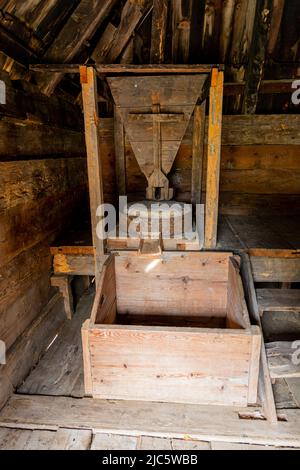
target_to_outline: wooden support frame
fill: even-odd
[[[121,115],[119,110],[117,106],[114,106],[114,136],[115,146],[116,168],[116,174],[118,190],[118,195],[126,195],[126,166],[125,143],[125,131]]]
[[[100,138],[98,128],[99,123],[97,93],[97,75],[94,67],[80,67],[80,75],[82,87],[82,92],[84,111],[85,131],[87,154],[88,173],[92,230],[93,245],[95,252],[95,271],[96,283],[98,283],[102,267],[102,263],[105,250],[104,241],[97,236],[97,210],[100,205],[104,203],[103,190],[103,185],[102,168],[100,150]]]
[[[203,163],[204,157],[204,148],[205,130],[206,108],[206,99],[202,104],[195,107],[194,116],[193,142],[192,149],[193,153],[192,174],[192,204],[201,204],[202,194]]]
[[[208,153],[207,176],[206,199],[205,237],[205,249],[216,249],[217,241],[218,211],[219,201],[220,168],[221,158],[221,144],[222,122],[223,100],[224,72],[215,68],[212,72],[212,79],[210,93],[210,103],[208,137]]]
[[[51,279],[51,285],[54,287],[58,287],[58,288],[60,292],[63,297],[65,312],[68,320],[72,320],[74,313],[74,303],[71,285],[72,279],[73,281],[73,276],[67,276],[69,275],[65,276],[52,276]]]

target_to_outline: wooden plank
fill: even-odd
[[[263,76],[266,57],[266,53],[268,42],[271,22],[273,1],[269,0],[257,0],[256,7],[256,11],[252,35],[252,42],[249,54],[249,59],[246,74],[246,84],[242,109],[244,114],[255,114],[257,106],[259,90]]]
[[[271,379],[292,378],[300,378],[299,350],[300,342],[293,342],[276,342],[274,343],[267,343],[266,348],[267,356]]]
[[[121,196],[126,196],[126,166],[125,143],[125,132],[121,114],[118,108],[115,105],[114,110],[114,136],[116,159],[116,174],[118,190],[118,194]]]
[[[89,317],[93,302],[93,292],[89,291],[81,299],[76,310],[76,314],[73,318],[71,322],[65,322],[56,340],[46,352],[37,365],[24,382],[18,389],[18,393],[35,395],[68,396],[74,396],[74,389],[77,382],[83,371],[83,366],[82,353],[89,350],[82,347],[80,330],[83,322]],[[83,397],[84,393],[83,380],[82,380],[80,393],[77,388],[76,397]]]
[[[93,55],[94,60],[98,63],[98,59],[105,63],[113,63],[117,60],[124,50],[139,23],[149,10],[149,0],[139,0],[139,2],[134,2],[127,0],[122,10],[120,23],[115,30],[111,40],[104,49],[102,39],[100,39],[100,43],[97,45]],[[98,47],[105,53],[99,57]]]
[[[202,187],[204,156],[204,141],[206,110],[206,101],[204,101],[199,107],[198,104],[195,108],[194,117],[194,126],[193,139],[192,150],[193,154],[192,173],[192,204],[201,204],[202,191]]]
[[[248,394],[248,374],[252,344],[252,334],[245,331],[223,330],[207,330],[182,328],[140,327],[101,326],[90,330],[91,359],[93,383],[93,397],[98,398],[168,402],[247,406]],[[176,342],[176,350],[172,347]],[[114,371],[112,374],[111,363]]]
[[[6,365],[0,367],[0,383],[1,387],[0,404],[0,409],[4,406],[7,400],[13,391],[22,381],[36,364],[41,355],[45,350],[56,335],[65,320],[64,312],[62,302],[59,295],[53,297],[41,314],[24,332],[12,348],[8,352],[6,360]]]
[[[29,121],[10,121],[5,119],[0,121],[0,131],[1,135],[0,148],[0,155],[16,159],[22,156],[33,157],[47,155],[47,157],[54,155],[55,157],[60,156],[79,156],[84,157],[85,153],[83,133],[77,131],[62,129],[56,127],[33,123]]]
[[[63,297],[65,310],[67,319],[71,320],[74,314],[74,302],[71,285],[72,277],[68,276],[52,276],[51,281],[51,285],[54,287],[58,287],[59,290]]]
[[[91,324],[111,324],[115,322],[117,312],[116,309],[116,278],[114,256],[110,256],[104,264],[100,279],[98,284],[94,303],[91,315]]]
[[[257,289],[257,299],[259,308],[261,315],[265,312],[284,312],[284,311],[300,313],[300,290],[296,289]]]
[[[103,194],[103,172],[101,159],[99,133],[98,132],[98,119],[97,83],[95,70],[91,67],[82,67],[81,72],[82,93],[83,99],[85,123],[85,130],[87,154],[89,186],[90,202],[92,229],[93,244],[95,251],[95,269],[96,283],[98,283],[102,267],[102,263],[101,259],[105,252],[104,241],[99,238],[97,234],[97,209],[104,203]]]
[[[106,450],[115,451],[120,451],[124,450],[128,451],[137,449],[138,441],[137,437],[131,436],[122,435],[106,434],[95,434],[92,441],[91,450],[96,451],[102,451]]]
[[[152,21],[151,43],[150,60],[151,64],[160,64],[164,62],[165,54],[165,45],[167,29],[168,11],[169,4],[168,0],[154,0],[153,4]]]
[[[93,400],[88,398],[79,400],[63,397],[47,397],[14,395],[8,404],[0,414],[0,426],[13,426],[17,428],[29,426],[39,429],[41,427],[48,429],[54,426],[76,429],[92,429],[96,432],[121,435],[138,436],[143,435],[157,437],[177,439],[185,439],[187,435],[191,439],[203,441],[229,442],[287,447],[300,447],[300,419],[299,410],[285,410],[286,421],[274,426],[263,420],[240,419],[239,415],[240,409],[229,407],[151,403],[134,402]],[[254,408],[248,408],[249,413]]]
[[[291,448],[287,448],[271,446],[256,445],[242,444],[225,443],[215,442],[211,442],[212,450],[217,451],[283,451],[283,450],[287,451],[292,450]],[[293,449],[296,450],[298,449]]]
[[[229,264],[228,284],[227,289],[227,328],[238,329],[243,328],[249,330],[251,326],[250,324],[249,315],[245,301],[242,283],[240,276],[240,260],[238,257],[230,259]]]
[[[278,420],[271,380],[268,365],[264,341],[262,341],[260,359],[259,391],[260,398],[263,405],[264,412],[267,419],[271,424],[277,424]],[[243,253],[241,256],[242,260],[241,269],[245,294],[247,300],[249,312],[252,319],[260,327],[262,336],[263,337],[261,320],[259,312],[251,268],[250,260],[247,254]]]
[[[121,73],[128,74],[139,74],[143,75],[148,74],[166,74],[181,73],[186,74],[209,73],[213,67],[218,67],[218,64],[199,64],[195,65],[177,64],[149,64],[145,65],[121,64],[96,64],[95,67],[98,74],[117,74]],[[79,73],[80,64],[57,64],[35,64],[30,65],[30,70],[42,73]]]
[[[117,309],[119,313],[144,314],[159,315],[163,314],[176,315],[195,315],[225,317],[226,315],[228,270],[229,254],[207,253],[180,254],[180,264],[178,254],[165,252],[157,259],[151,259],[132,253],[118,253],[115,259],[116,265]]]
[[[257,257],[253,256],[251,259],[251,263],[254,282],[300,282],[300,258],[293,259],[285,258],[271,258]]]
[[[95,262],[93,254],[86,255],[76,254],[55,254],[53,262],[54,273],[57,275],[65,274],[68,275],[95,275]],[[105,257],[102,258],[102,264],[105,260]],[[91,247],[92,251],[94,249]]]
[[[116,3],[116,0],[110,0],[103,2],[100,0],[81,0],[79,4],[67,21],[62,29],[43,57],[44,62],[70,62],[81,49],[86,41],[90,39],[108,15]],[[63,76],[62,74],[52,75],[37,77],[40,88],[46,94],[51,95]]]
[[[190,43],[190,33],[191,23],[192,9],[193,5],[191,0],[186,1],[178,0],[174,0],[172,3],[172,59],[173,63],[189,63]],[[183,2],[185,4],[183,7]]]
[[[212,78],[212,84],[210,94],[209,128],[208,133],[208,157],[207,180],[206,191],[207,189],[206,208],[205,231],[205,248],[210,249],[215,248],[217,243],[218,208],[219,200],[220,165],[221,153],[222,112],[223,106],[223,93],[224,73],[213,69]]]

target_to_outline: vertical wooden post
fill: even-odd
[[[114,106],[114,137],[115,145],[116,167],[116,172],[118,191],[119,195],[126,195],[126,167],[125,144],[125,132],[122,118],[120,112],[116,106]]]
[[[168,12],[169,3],[168,0],[153,0],[152,26],[151,43],[150,61],[154,64],[159,64],[164,62],[165,54],[165,45],[167,28]]]
[[[96,213],[99,206],[104,203],[103,192],[102,165],[100,155],[100,144],[98,128],[98,112],[97,89],[97,81],[96,72],[93,67],[84,67],[80,67],[80,73],[82,88],[83,103],[84,109],[85,132],[87,155],[88,173],[91,215],[92,229],[93,245],[95,253],[95,270],[96,284],[98,282],[102,268],[105,250],[104,245],[104,241],[98,238],[96,231],[97,225],[97,218]]]
[[[193,145],[192,180],[192,204],[201,204],[202,186],[203,171],[204,149],[205,127],[206,100],[202,104],[195,107],[194,118],[193,141]]]
[[[206,200],[205,240],[205,248],[212,249],[216,248],[217,242],[218,213],[219,199],[220,168],[221,156],[221,144],[222,122],[223,100],[224,72],[219,72],[218,69],[212,69],[212,81],[210,91],[210,96],[208,138],[208,152],[207,175]]]

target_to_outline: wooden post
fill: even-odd
[[[193,152],[192,175],[192,204],[201,204],[202,186],[203,169],[204,149],[205,127],[205,122],[206,100],[202,104],[195,107],[194,118],[193,142],[193,146],[192,150]]]
[[[221,142],[222,122],[223,100],[224,71],[219,72],[218,69],[212,69],[212,81],[210,91],[210,104],[209,117],[208,140],[208,152],[207,175],[206,200],[205,240],[205,248],[212,249],[216,248],[217,242],[218,211],[219,199],[220,166],[221,156]]]
[[[150,55],[152,64],[160,64],[164,62],[165,54],[165,45],[167,28],[168,10],[168,0],[154,0],[153,3],[152,24],[151,47],[151,53]]]
[[[116,106],[114,108],[114,135],[115,145],[116,167],[116,172],[118,191],[119,195],[126,195],[126,167],[125,144],[125,132],[122,118],[120,112]]]
[[[69,276],[67,275],[65,276],[52,276],[51,279],[51,285],[54,287],[58,287],[59,290],[63,297],[65,310],[66,315],[68,320],[72,320],[74,313],[74,304],[71,286],[71,283],[73,279],[73,276]]]
[[[95,253],[95,275],[97,284],[100,277],[105,250],[104,245],[104,241],[98,238],[96,231],[97,225],[97,218],[96,213],[99,206],[104,203],[103,192],[102,167],[100,155],[100,146],[98,124],[97,80],[96,73],[93,67],[81,67],[80,70],[84,111],[85,131],[88,171],[89,187],[92,231],[93,245]]]

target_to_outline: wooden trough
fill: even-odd
[[[118,252],[107,259],[99,284],[91,317],[83,326],[82,333],[84,357],[85,392],[95,398],[224,405],[246,406],[257,402],[257,397],[261,336],[259,328],[251,326],[245,301],[239,270],[239,258],[230,253],[184,252],[166,252],[152,259],[134,252]]]

